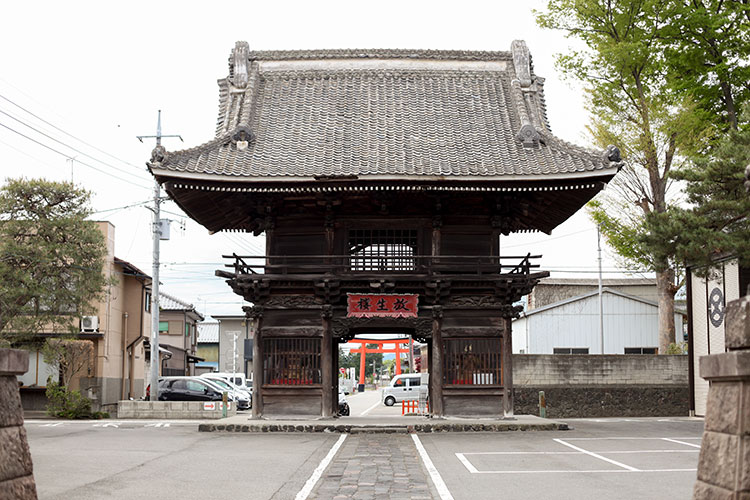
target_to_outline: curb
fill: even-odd
[[[366,426],[362,425],[306,424],[272,424],[268,423],[246,424],[215,424],[211,423],[199,424],[198,432],[246,433],[348,433],[352,434],[425,433],[460,432],[500,432],[523,431],[557,431],[570,429],[566,423],[553,423],[536,425],[530,424],[497,423],[451,424],[444,423],[432,424]]]

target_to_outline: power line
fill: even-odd
[[[1,98],[20,109],[29,114],[35,118],[59,131],[60,132],[114,159],[135,168],[141,168],[117,157],[75,136],[67,132],[61,128],[44,119],[6,97],[0,94],[0,98]]]
[[[68,159],[73,159],[70,155],[66,154],[16,130],[0,122],[0,126],[1,126],[27,139],[60,155]],[[149,188],[118,176],[100,169],[80,160],[76,160],[78,163],[93,169],[94,170],[127,183],[143,189],[149,189]]]
[[[30,125],[8,113],[0,109],[0,113],[9,117],[19,123],[33,130],[41,135],[50,139],[82,155],[118,171],[142,180],[144,179],[129,171],[124,170],[109,163],[105,162],[82,151],[64,142],[59,140],[48,134]]]
[[[134,204],[108,209],[92,212],[92,216],[94,214],[99,214],[107,212],[123,210],[126,209],[141,206],[151,202],[151,200],[145,200],[147,201],[139,202]]]

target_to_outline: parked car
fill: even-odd
[[[201,377],[210,378],[221,378],[226,380],[231,383],[240,387],[248,391],[248,387],[246,384],[246,378],[244,373],[239,372],[235,373],[223,372],[209,372],[201,375]]]
[[[208,381],[202,380],[196,377],[165,377],[159,379],[159,395],[158,399],[161,401],[221,401],[223,396],[221,389]]]
[[[223,392],[227,392],[228,401],[237,403],[238,409],[249,409],[252,401],[243,394],[233,390],[228,384],[223,384],[218,381],[208,379],[200,377],[180,376],[174,376],[172,377],[160,377],[159,382],[159,400],[166,401],[214,401],[223,399]]]
[[[234,393],[238,402],[238,407],[241,409],[245,409],[252,408],[252,393],[243,388],[236,385],[220,377],[215,377],[204,376],[206,377],[201,377],[214,383],[226,390]]]
[[[398,402],[414,399],[426,398],[428,393],[428,389],[426,381],[422,382],[425,374],[404,374],[396,376],[392,379],[389,386],[382,389],[382,401],[385,406],[392,406]]]
[[[341,416],[350,416],[350,408],[347,401],[346,397],[349,393],[343,390],[343,388],[339,387],[338,398],[338,414]]]

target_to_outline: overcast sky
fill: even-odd
[[[152,197],[153,182],[145,167],[154,142],[138,143],[136,135],[155,135],[157,110],[162,109],[163,134],[180,134],[185,140],[164,139],[168,151],[192,147],[214,138],[218,99],[217,79],[227,76],[229,54],[237,40],[248,40],[251,49],[390,48],[509,50],[513,39],[525,39],[532,54],[536,74],[546,78],[545,91],[553,134],[580,145],[590,145],[585,133],[587,119],[581,89],[564,82],[554,66],[554,55],[570,45],[561,33],[542,30],[535,25],[532,8],[543,8],[542,1],[445,2],[391,1],[364,2],[138,2],[104,2],[46,1],[5,3],[0,23],[0,156],[3,176],[73,180],[92,191],[96,220],[110,220],[116,227],[116,255],[151,274],[151,213],[141,205]],[[162,243],[162,290],[193,304],[204,314],[240,314],[242,302],[213,271],[221,267],[222,253],[263,254],[264,240],[234,233],[209,236],[205,228],[186,218],[173,203],[167,203],[165,216],[174,220],[171,240]],[[541,233],[508,237],[502,243],[504,254],[542,253],[542,268],[553,271],[553,276],[596,277],[596,229],[583,210],[548,236]],[[610,251],[605,250],[605,271],[615,271]]]

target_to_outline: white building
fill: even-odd
[[[513,352],[533,354],[602,354],[600,328],[598,291],[592,291],[581,295],[556,302],[526,312],[513,322]],[[604,354],[656,354],[658,347],[658,304],[654,301],[608,288],[603,288]],[[675,316],[676,339],[681,340],[683,336],[683,314],[676,311]]]
[[[691,409],[696,415],[705,416],[709,382],[700,377],[699,360],[701,356],[726,352],[725,339],[724,311],[726,304],[745,295],[750,281],[750,268],[739,267],[736,257],[718,261],[709,277],[701,277],[696,268],[687,267],[688,297],[690,374],[692,396]]]

